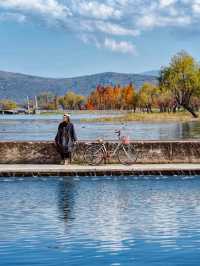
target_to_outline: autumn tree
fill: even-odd
[[[162,90],[166,90],[171,92],[178,105],[182,106],[185,109],[191,113],[195,118],[198,117],[191,102],[192,97],[199,96],[200,92],[200,67],[198,63],[194,59],[194,58],[187,53],[183,51],[172,57],[170,64],[166,67],[162,69],[159,80],[160,86]]]
[[[194,96],[192,96],[191,101],[191,105],[194,110],[194,111],[198,112],[200,107],[200,97]]]
[[[120,109],[121,107],[121,89],[120,85],[118,85],[114,87],[113,90],[114,105],[114,109]]]
[[[88,102],[90,102],[90,105],[94,106],[95,109],[101,110],[106,109],[110,109],[113,104],[113,88],[109,86],[110,87],[106,87],[99,85],[98,85],[95,90],[91,92],[90,96],[88,98]]]
[[[86,107],[92,109],[96,109],[100,110],[107,109],[131,109],[136,108],[136,92],[132,84],[122,87],[118,85],[113,87],[114,86],[102,86],[98,85],[94,91],[92,91],[87,101]]]
[[[122,87],[121,98],[121,104],[123,109],[133,109],[133,106],[136,107],[136,93],[135,89],[132,84],[131,82],[129,85],[124,87],[123,89]]]
[[[177,101],[176,100],[171,92],[166,90],[162,91],[160,90],[156,98],[156,105],[160,112],[176,112],[178,107]]]

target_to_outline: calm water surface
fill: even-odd
[[[113,266],[126,265],[152,266],[199,265],[200,257],[200,176],[192,177],[140,177],[140,181],[135,177],[107,177],[77,178],[30,178],[0,178],[0,265],[25,265],[29,266],[36,265],[59,265],[96,266],[109,265]]]
[[[111,139],[115,138],[114,133],[115,129],[120,129],[124,135],[129,135],[131,139],[162,140],[175,140],[192,138],[196,139],[200,137],[200,122],[189,122],[185,123],[179,122],[167,122],[163,121],[158,123],[146,122],[112,123],[90,123],[80,122],[81,118],[91,118],[110,115],[103,114],[72,114],[72,119],[75,125],[76,131],[79,139],[83,140],[94,139],[101,137],[105,139]],[[51,140],[55,137],[58,125],[62,118],[61,115],[11,115],[0,115],[0,140]],[[111,115],[120,115],[118,113]]]

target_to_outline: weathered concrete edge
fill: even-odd
[[[26,165],[25,166],[5,165],[0,168],[0,177],[30,177],[28,176],[37,177],[43,176],[48,177],[53,177],[51,176],[57,177],[62,176],[66,177],[75,176],[114,176],[112,175],[119,176],[152,176],[150,175],[159,176],[166,175],[170,176],[177,175],[200,175],[200,164],[197,165],[193,164],[185,164],[178,165],[180,164],[174,165],[149,165],[137,166],[139,165],[131,166],[116,165],[102,166],[71,166],[68,168],[61,166],[60,168],[58,165],[52,166],[48,169],[47,168],[48,166],[35,165],[30,167]]]
[[[157,141],[140,140],[136,141],[131,141],[130,144],[132,150],[138,152],[137,163],[147,164],[150,163],[162,164],[163,163],[200,163],[200,140],[170,141]],[[0,164],[59,164],[61,159],[58,151],[54,142],[52,141],[11,141],[7,142],[1,141],[0,144]],[[73,163],[77,163],[81,164],[85,163],[85,153],[88,147],[92,143],[98,143],[94,140],[95,141],[89,140],[91,141],[80,141],[75,146],[73,154]],[[117,145],[117,141],[112,140],[105,142],[105,144],[109,152],[113,151]],[[114,158],[111,157],[106,163],[118,163],[118,159],[117,154]]]
[[[133,143],[200,143],[200,138],[198,139],[192,139],[174,140],[142,140],[130,139],[130,142]],[[0,140],[0,144],[3,143],[48,143],[52,144],[55,142],[52,140],[16,140]],[[76,142],[81,143],[98,143],[98,141],[97,140],[93,140],[89,139],[91,140],[79,140]],[[108,143],[114,143],[118,142],[117,138],[116,140],[111,139],[113,140],[106,139],[105,142]]]

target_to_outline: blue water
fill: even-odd
[[[29,266],[36,265],[73,265],[98,266],[107,265],[118,266],[135,265],[146,266],[199,265],[200,261],[200,176],[192,177],[104,177],[36,178],[0,178],[0,265],[25,265]]]
[[[93,140],[100,137],[109,140],[117,138],[114,133],[116,129],[122,131],[122,134],[127,135],[132,139],[139,140],[170,140],[193,139],[199,139],[200,135],[200,121],[192,122],[154,122],[156,123],[148,122],[128,122],[120,123],[122,122],[110,123],[94,123],[82,122],[81,119],[111,116],[115,116],[119,115],[119,112],[115,113],[98,113],[88,114],[84,113],[80,114],[72,113],[71,118],[75,126],[76,132],[79,140]],[[40,140],[54,140],[55,136],[57,132],[58,126],[62,119],[62,115],[0,115],[0,140]]]

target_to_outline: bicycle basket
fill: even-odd
[[[128,136],[123,136],[122,139],[122,143],[125,144],[130,144],[130,141]]]

